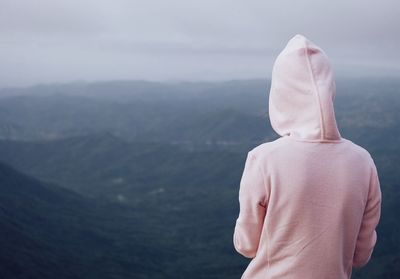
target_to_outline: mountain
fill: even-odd
[[[169,198],[163,202],[166,206],[179,205],[177,201],[197,199],[201,196],[206,197],[212,193],[218,195],[224,190],[229,190],[233,194],[239,178],[244,158],[242,153],[238,148],[236,152],[221,150],[188,150],[177,145],[142,142],[128,142],[109,134],[95,134],[55,140],[45,141],[14,141],[0,140],[0,159],[25,172],[46,181],[55,183],[89,197],[129,204],[147,204],[157,197],[161,200],[164,195],[169,194]]]
[[[256,80],[247,82],[205,83],[194,83],[162,84],[147,82],[118,82],[79,84],[53,85],[16,89],[0,89],[0,126],[0,139],[49,139],[108,132],[126,139],[163,142],[183,142],[230,141],[261,140],[268,135],[268,123],[265,118],[265,112],[252,109],[253,105],[266,102],[265,96],[258,94],[266,85],[265,81]],[[241,97],[245,91],[245,98]]]
[[[199,262],[203,263],[198,269],[200,273],[229,274],[239,276],[247,261],[239,258],[232,248],[232,233],[234,222],[238,212],[237,196],[240,176],[243,169],[245,149],[234,152],[226,150],[186,150],[174,145],[138,142],[127,142],[108,134],[87,136],[41,142],[26,142],[4,141],[0,142],[0,158],[31,174],[53,183],[57,181],[64,187],[71,189],[102,203],[114,202],[135,209],[136,213],[144,219],[148,216],[156,216],[156,218],[148,220],[148,228],[144,227],[143,232],[158,234],[160,230],[154,229],[160,222],[165,224],[169,233],[161,247],[155,246],[153,240],[147,240],[149,254],[154,249],[164,249],[166,256],[175,244],[181,248],[174,250],[180,255],[193,252],[194,257],[179,260],[179,265],[169,265],[173,273],[185,274]],[[400,243],[398,233],[400,226],[396,213],[400,209],[397,201],[400,199],[400,173],[397,166],[391,163],[400,160],[400,152],[393,152],[394,146],[380,145],[371,150],[379,171],[384,199],[381,222],[378,228],[379,241],[372,260],[368,267],[354,273],[353,278],[385,278],[386,274],[398,274],[395,267],[400,255]],[[107,218],[115,218],[109,214]],[[230,278],[221,276],[216,278]]]
[[[0,278],[125,278],[129,277],[140,278],[165,278],[166,272],[162,265],[168,257],[173,259],[175,254],[174,249],[167,251],[163,234],[157,233],[166,225],[153,221],[152,226],[132,209],[110,204],[101,204],[54,185],[41,182],[34,178],[23,174],[0,162],[0,223],[1,231],[0,246]]]
[[[246,153],[254,146],[277,137],[270,126],[267,114],[267,82],[256,80],[215,83],[176,83],[167,84],[124,81],[51,85],[17,89],[4,89],[0,93],[0,159],[13,167],[1,166],[19,179],[18,187],[10,187],[17,179],[0,180],[0,186],[7,190],[0,192],[1,208],[0,222],[4,232],[14,237],[3,240],[4,250],[0,250],[0,258],[7,264],[8,278],[44,277],[107,278],[239,278],[249,261],[233,251],[232,236],[235,219],[238,213],[238,190]],[[400,278],[400,223],[397,217],[400,195],[400,149],[398,145],[400,109],[399,81],[387,79],[341,80],[337,84],[338,90],[335,107],[339,128],[343,136],[368,149],[376,162],[383,192],[382,218],[378,228],[378,243],[372,259],[366,268],[354,271],[353,278]],[[63,274],[55,276],[55,269],[62,270]],[[69,236],[63,242],[64,232]]]
[[[232,244],[232,232],[235,219],[233,197],[237,192],[235,188],[217,187],[201,187],[201,183],[208,183],[207,178],[197,177],[199,189],[195,192],[191,192],[192,187],[178,190],[166,187],[165,192],[158,189],[141,196],[143,202],[135,204],[118,204],[84,197],[52,184],[42,182],[21,173],[0,163],[1,174],[0,179],[1,190],[0,197],[2,231],[6,237],[2,238],[0,274],[4,278],[100,278],[219,278],[223,277],[228,278],[238,277],[247,261],[235,253]],[[237,177],[240,173],[230,174]]]
[[[120,81],[36,86],[25,88],[0,90],[0,138],[5,139],[34,140],[42,140],[100,133],[111,133],[127,140],[184,144],[223,144],[252,143],[273,139],[275,135],[268,120],[268,97],[269,81],[259,80],[244,81],[181,83],[157,83],[138,81]],[[400,117],[398,91],[400,84],[399,80],[341,79],[337,83],[337,95],[335,100],[336,114],[339,125],[345,136],[353,138],[363,131],[374,129],[379,133],[384,128],[400,125],[396,120]]]

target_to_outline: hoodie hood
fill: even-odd
[[[341,136],[337,127],[335,116],[333,103],[336,92],[336,86],[333,72],[328,58],[324,51],[319,47],[302,35],[297,34],[288,42],[286,46],[276,59],[272,72],[271,86],[269,98],[269,115],[272,127],[279,135],[283,136],[288,135],[294,138],[305,140],[320,141],[340,140]]]

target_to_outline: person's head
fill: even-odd
[[[281,136],[286,135],[309,140],[337,140],[341,137],[337,127],[334,111],[333,102],[336,92],[335,80],[332,68],[328,58],[323,50],[304,36],[297,34],[288,42],[286,46],[276,59],[273,67],[269,100],[269,114],[272,127]]]

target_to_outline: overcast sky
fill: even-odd
[[[337,0],[333,1],[315,0],[281,0],[277,1],[257,0],[238,1],[230,0],[166,0],[162,1],[142,0],[0,0],[0,87],[83,80],[143,79],[154,80],[204,80],[269,78],[274,60],[290,38],[299,33],[304,35],[325,50],[331,60],[337,75],[356,74],[382,75],[391,74],[400,75],[400,0]]]

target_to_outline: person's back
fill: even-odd
[[[373,160],[366,150],[341,136],[337,127],[333,107],[335,88],[333,73],[326,55],[321,49],[303,36],[296,34],[277,58],[273,71],[269,103],[269,111],[272,127],[281,137],[274,141],[261,144],[248,153],[239,191],[240,212],[236,223],[233,239],[235,249],[245,257],[253,258],[241,279],[303,278],[310,279],[333,279],[350,278],[353,267],[361,267],[369,261],[377,238],[375,229],[380,218],[381,194],[377,170]]]

